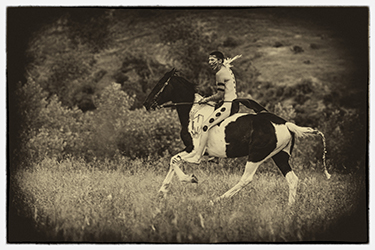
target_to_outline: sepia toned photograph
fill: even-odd
[[[26,246],[33,244],[207,244],[369,244],[369,22],[370,10],[369,6],[325,7],[307,6],[295,7],[249,6],[227,7],[106,7],[82,6],[78,7],[6,6],[7,179],[6,188],[6,244]]]

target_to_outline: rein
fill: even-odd
[[[182,102],[178,103],[175,103],[165,104],[158,106],[160,108],[164,108],[173,107],[186,105],[199,104],[198,102]],[[204,103],[205,104],[213,107],[216,106],[208,103]]]
[[[186,105],[199,104],[201,104],[198,102],[181,102],[179,103],[174,103],[159,105],[156,107],[160,108],[164,108],[180,106]],[[215,105],[207,103],[202,103],[203,104],[208,105],[214,107],[215,107]],[[223,101],[224,103],[227,102],[234,102],[232,101]]]

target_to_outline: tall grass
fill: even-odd
[[[181,184],[175,176],[169,195],[164,199],[158,198],[157,191],[167,171],[167,158],[158,162],[147,161],[95,162],[89,164],[79,160],[66,160],[61,163],[49,158],[31,169],[19,171],[15,178],[23,196],[24,210],[33,220],[37,228],[49,242],[112,242],[173,243],[214,243],[237,242],[298,242],[328,240],[351,241],[346,236],[354,229],[349,227],[340,229],[341,238],[336,236],[330,238],[337,225],[347,225],[342,223],[356,212],[357,198],[363,192],[365,184],[363,180],[355,176],[335,174],[332,180],[326,181],[322,173],[316,172],[297,171],[300,181],[296,205],[288,207],[288,187],[284,177],[278,173],[257,172],[252,183],[234,197],[211,206],[209,201],[226,191],[238,181],[242,173],[234,171],[211,171],[217,165],[213,163],[204,163],[202,168],[195,167],[185,168],[186,173],[194,172],[200,180],[200,184]]]

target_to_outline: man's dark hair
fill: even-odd
[[[221,59],[223,62],[224,60],[224,54],[222,52],[218,51],[213,51],[215,52],[210,53],[210,56],[216,56],[216,58]]]

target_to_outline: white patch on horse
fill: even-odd
[[[194,99],[195,104],[193,105],[189,114],[189,120],[188,131],[191,135],[194,147],[194,148],[198,147],[200,141],[200,137],[202,132],[202,126],[205,120],[214,112],[214,108],[212,105],[198,104],[196,103],[203,98],[202,96],[196,93],[195,96],[195,101]],[[195,151],[191,152],[195,154]]]
[[[285,124],[277,124],[273,123],[271,124],[275,127],[276,141],[277,139],[276,147],[273,151],[268,158],[272,157],[272,156],[281,151],[285,151],[286,153],[290,154],[291,140],[292,139],[291,134],[287,127],[286,128]]]
[[[207,142],[206,151],[210,156],[221,157],[227,157],[226,152],[225,131],[226,126],[230,123],[236,121],[240,117],[246,115],[246,112],[241,114],[235,114],[227,118],[222,122],[221,122],[220,126],[216,125],[209,130],[209,134]],[[194,147],[197,147],[200,141],[200,137],[202,132],[202,126],[204,122],[214,111],[214,107],[211,105],[197,104],[198,101],[202,99],[202,96],[196,93],[194,102],[197,103],[193,105],[189,114],[189,123],[188,130],[192,138]]]
[[[228,125],[229,124],[235,121],[240,117],[248,114],[244,113],[241,113],[243,114],[235,114],[227,118],[218,126],[217,125],[211,128],[209,132],[209,136],[208,138],[206,152],[211,156],[220,157],[227,157],[226,152],[226,147],[228,144],[225,140],[225,130]]]

